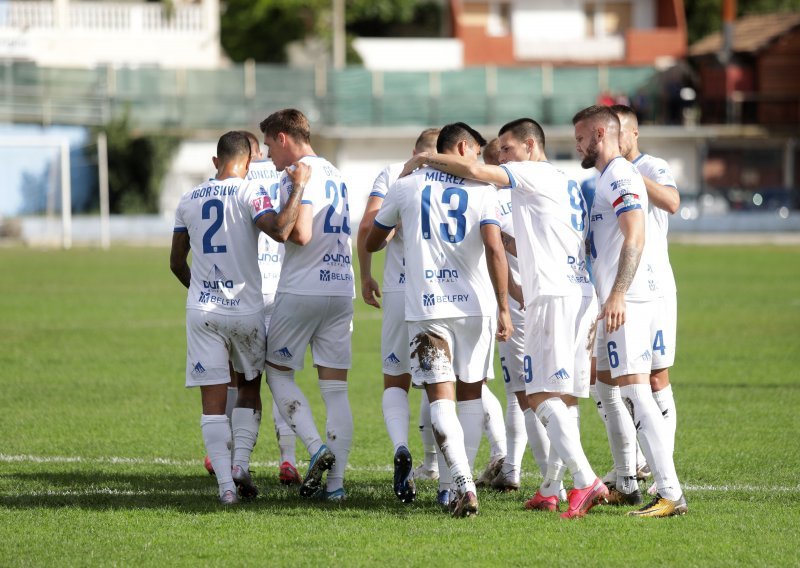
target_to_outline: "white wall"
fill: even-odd
[[[364,67],[370,70],[387,71],[453,70],[463,68],[463,46],[461,40],[450,38],[356,38],[353,42],[353,46],[363,60]]]

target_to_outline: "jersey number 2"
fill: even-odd
[[[204,220],[211,219],[212,211],[215,212],[215,217],[211,225],[204,234],[202,241],[204,254],[221,253],[227,252],[227,248],[225,244],[219,245],[212,244],[212,239],[216,233],[221,228],[224,218],[224,205],[222,201],[218,199],[212,199],[204,203],[202,207],[202,217]]]

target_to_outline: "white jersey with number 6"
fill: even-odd
[[[191,279],[186,308],[230,314],[252,314],[262,310],[261,280],[257,260],[257,246],[259,230],[253,223],[259,216],[274,208],[267,191],[261,184],[237,178],[231,178],[224,180],[212,179],[183,194],[176,212],[174,231],[188,231],[192,253]]]
[[[344,296],[355,297],[354,280],[351,262],[351,236],[348,195],[348,190],[339,170],[322,157],[307,156],[299,160],[311,167],[311,175],[304,190],[302,204],[312,206],[312,238],[304,247],[287,240],[278,291],[299,295],[330,296]],[[281,179],[280,194],[281,203],[285,203],[293,189],[291,179],[284,173]]]
[[[596,191],[591,213],[591,224],[590,241],[593,272],[599,300],[602,305],[608,298],[616,278],[619,260],[624,237],[618,225],[617,217],[626,212],[639,209],[643,211],[647,226],[648,195],[642,177],[635,166],[619,155],[610,162],[597,178]],[[659,295],[657,275],[651,259],[651,248],[650,239],[645,238],[645,246],[635,275],[625,296],[627,300],[645,301],[654,299]]]
[[[389,230],[402,221],[404,235],[406,268],[406,321],[414,321],[471,316],[494,316],[497,308],[487,266],[480,226],[486,224],[499,224],[497,212],[497,193],[493,186],[467,180],[429,168],[424,168],[396,182],[389,191],[375,220],[376,225]]]

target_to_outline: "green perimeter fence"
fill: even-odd
[[[657,71],[652,67],[477,67],[454,71],[410,72],[378,72],[355,67],[342,69],[299,69],[276,65],[244,64],[213,70],[142,68],[117,68],[73,69],[45,68],[22,62],[6,62],[0,69],[0,121],[21,123],[101,125],[128,112],[133,126],[143,130],[201,130],[253,125],[271,111],[292,106],[305,112],[316,125],[362,127],[441,124],[459,120],[475,124],[498,124],[523,116],[531,116],[545,124],[569,124],[574,112],[595,102],[604,90],[636,100],[648,99],[648,112],[658,112]]]

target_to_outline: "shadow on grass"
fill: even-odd
[[[167,509],[188,513],[215,513],[224,508],[217,502],[217,485],[214,477],[172,473],[146,474],[98,472],[58,472],[48,471],[26,472],[17,471],[0,474],[0,507],[17,509],[77,508],[95,510],[126,509]],[[367,511],[376,515],[387,514],[395,516],[427,511],[434,512],[441,510],[435,502],[435,484],[420,488],[417,501],[410,506],[402,503],[392,494],[390,481],[378,483],[368,481],[350,480],[346,482],[347,500],[337,503],[299,497],[298,486],[286,487],[255,476],[254,480],[262,493],[254,500],[243,502],[229,510],[258,511],[305,515],[314,510],[331,512],[352,510]]]

